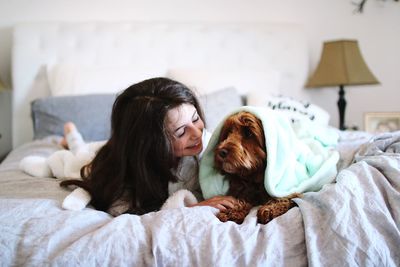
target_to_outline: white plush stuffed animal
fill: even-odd
[[[63,140],[64,144],[68,149],[59,150],[55,152],[47,158],[34,155],[23,158],[19,165],[20,169],[30,175],[37,177],[74,178],[77,179],[81,179],[80,171],[83,166],[91,162],[97,151],[106,143],[103,141],[97,142],[85,143],[81,135],[73,123],[69,122],[64,125],[65,140]],[[66,197],[63,202],[62,207],[71,210],[82,210],[90,201],[90,194],[81,188],[77,188]]]

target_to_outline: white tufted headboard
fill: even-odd
[[[289,24],[247,23],[175,23],[153,22],[107,22],[53,23],[45,22],[20,24],[15,27],[13,42],[12,61],[13,96],[13,118],[12,122],[13,148],[33,139],[33,132],[30,114],[30,103],[33,99],[50,95],[48,86],[39,83],[44,81],[40,78],[46,65],[58,63],[91,64],[109,64],[134,65],[138,67],[150,67],[156,65],[160,68],[215,67],[238,66],[245,69],[272,67],[280,71],[282,77],[280,90],[293,96],[300,96],[308,73],[308,59],[306,39],[300,26]]]

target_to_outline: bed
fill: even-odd
[[[231,222],[222,223],[215,216],[216,210],[209,207],[179,208],[149,213],[141,216],[125,214],[115,217],[89,207],[79,212],[61,209],[61,202],[71,192],[59,187],[60,180],[48,177],[32,177],[19,170],[19,160],[28,155],[48,155],[60,149],[58,142],[62,133],[62,124],[69,120],[75,121],[87,142],[106,139],[109,133],[109,111],[116,94],[130,84],[153,76],[166,76],[180,81],[192,87],[198,94],[205,111],[207,127],[212,131],[226,113],[242,105],[244,100],[251,105],[272,105],[266,100],[273,94],[277,95],[276,106],[284,99],[293,106],[300,105],[307,108],[306,113],[327,126],[329,115],[320,108],[296,99],[309,99],[303,87],[308,75],[307,41],[300,25],[269,23],[217,23],[115,22],[44,22],[19,24],[15,26],[12,52],[13,98],[13,150],[0,165],[0,260],[3,266],[272,266],[399,266],[400,260],[400,132],[373,134],[362,132],[336,130],[340,137],[337,149],[340,154],[335,182],[324,186],[320,191],[305,193],[303,198],[296,200],[297,206],[265,225],[258,224],[254,209],[241,225]]]

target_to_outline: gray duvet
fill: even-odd
[[[255,210],[250,213],[241,226],[232,222],[222,223],[215,217],[215,209],[207,207],[183,208],[154,212],[141,216],[123,214],[115,218],[106,213],[88,207],[82,211],[69,211],[61,209],[61,201],[70,192],[59,187],[59,181],[52,178],[33,178],[18,170],[18,163],[21,158],[35,151],[47,155],[59,148],[48,140],[36,141],[15,149],[0,166],[0,266],[235,266],[400,266],[400,132],[376,136],[368,142],[368,138],[343,139],[339,148],[342,156],[336,183],[325,186],[321,191],[304,194],[304,198],[297,200],[298,206],[265,225],[257,224]]]

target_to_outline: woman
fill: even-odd
[[[198,157],[205,146],[203,138],[204,127],[203,114],[198,101],[192,92],[187,87],[180,83],[166,78],[154,78],[132,85],[118,96],[113,106],[111,118],[111,136],[104,146],[100,149],[91,163],[82,168],[81,173],[83,180],[69,180],[61,182],[61,186],[76,185],[88,191],[91,197],[91,204],[97,209],[109,212],[114,215],[125,213],[143,214],[159,209],[171,193],[181,188],[186,188],[195,193],[200,190],[198,182]],[[198,203],[194,205],[208,205],[223,210],[227,207],[232,207],[234,201],[232,197],[218,196]]]

